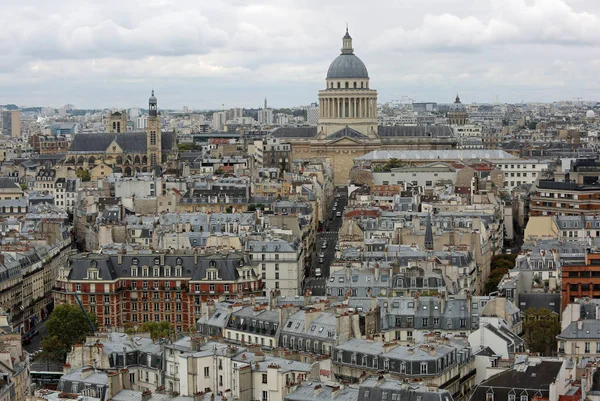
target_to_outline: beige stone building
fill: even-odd
[[[366,66],[354,53],[351,36],[346,30],[340,55],[331,64],[326,75],[326,88],[319,91],[319,119],[317,127],[284,127],[276,130],[272,136],[283,139],[292,144],[292,160],[325,157],[331,159],[334,169],[334,185],[346,185],[355,158],[375,150],[410,149],[456,149],[457,141],[453,131],[449,126],[377,126],[377,91],[370,87],[370,80]]]

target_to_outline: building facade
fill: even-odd
[[[60,268],[54,291],[55,304],[76,304],[75,294],[76,292],[85,308],[93,311],[96,315],[101,329],[135,327],[146,321],[169,321],[180,331],[195,327],[195,322],[201,315],[201,303],[209,299],[221,297],[234,298],[262,294],[262,280],[248,258],[241,253],[204,255],[194,254],[119,254],[114,255],[100,254],[82,254],[71,257],[66,265]]]

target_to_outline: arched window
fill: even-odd
[[[341,88],[341,84],[339,81],[337,84],[337,88]]]
[[[347,82],[345,82],[345,87],[346,89],[349,88],[349,83]]]
[[[361,82],[361,88],[364,88],[364,82]]]
[[[356,90],[357,86],[357,82],[354,82],[353,85],[353,86]]]

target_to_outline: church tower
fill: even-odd
[[[149,167],[160,165],[162,160],[161,147],[162,138],[161,137],[161,123],[158,115],[157,100],[154,94],[154,90],[152,90],[151,96],[149,99],[149,116],[148,116],[146,132],[147,136],[147,158]]]

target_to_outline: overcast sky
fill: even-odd
[[[355,53],[366,63],[373,87],[379,91],[379,101],[400,100],[404,96],[420,101],[451,102],[458,91],[464,103],[574,100],[577,96],[592,101],[600,98],[600,0],[429,0],[411,1],[389,0],[117,0],[24,0],[3,2],[0,17],[0,104],[61,106],[72,102],[77,108],[145,107],[151,88],[155,89],[160,108],[201,108],[260,107],[266,95],[272,107],[288,107],[317,101],[317,90],[324,88],[325,75],[330,62],[339,54],[346,21],[354,40]]]

